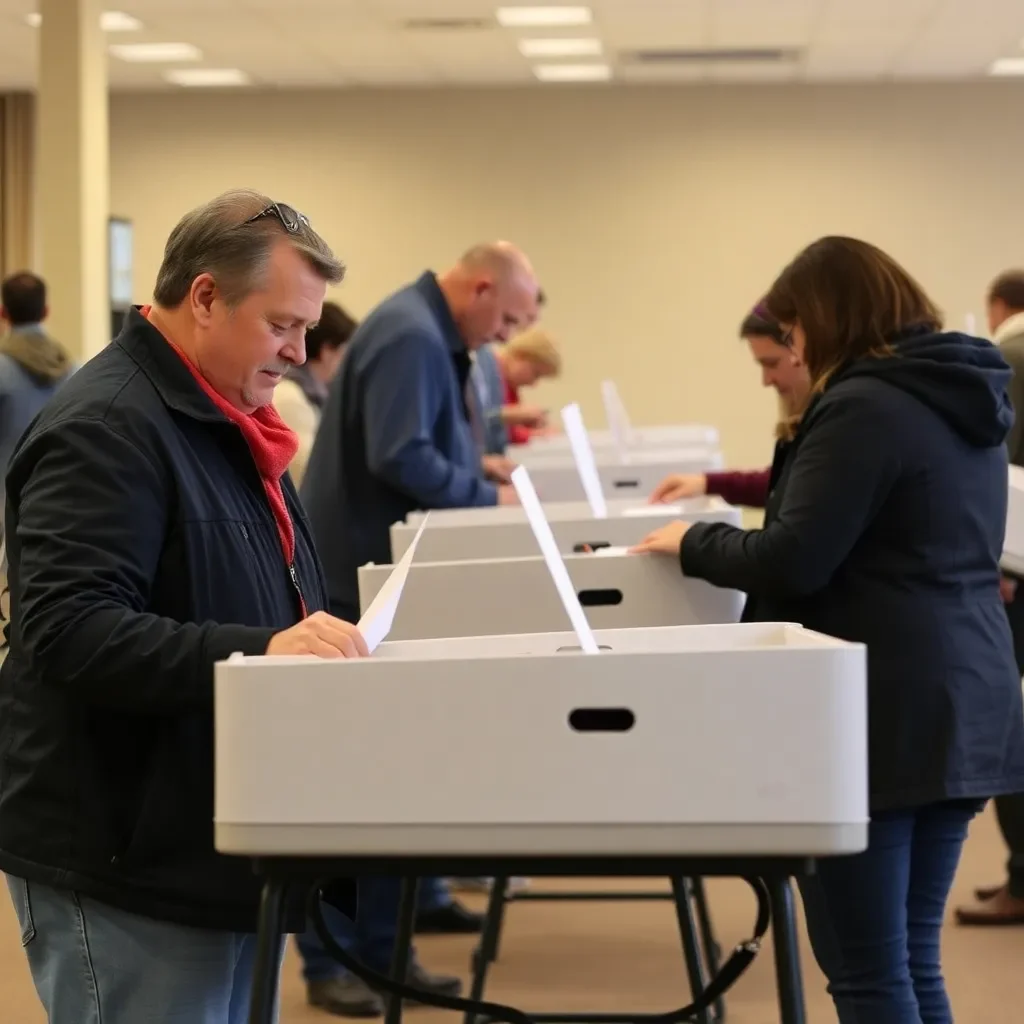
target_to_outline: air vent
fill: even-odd
[[[620,52],[619,60],[629,63],[645,65],[663,65],[678,64],[703,65],[717,63],[778,63],[795,61],[799,56],[798,49],[648,49]]]
[[[466,17],[425,17],[410,19],[404,22],[402,26],[406,31],[415,32],[429,32],[434,31],[441,32],[474,31],[488,30],[494,27],[493,19]]]

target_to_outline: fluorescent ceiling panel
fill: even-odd
[[[581,6],[511,6],[499,7],[496,14],[499,24],[505,27],[517,28],[532,27],[574,26],[590,24],[592,20],[592,13],[589,7]]]

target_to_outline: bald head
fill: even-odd
[[[455,265],[438,279],[468,349],[476,349],[491,341],[505,341],[515,332],[531,325],[537,318],[541,292],[532,264],[522,250],[505,240],[474,245],[463,254]]]

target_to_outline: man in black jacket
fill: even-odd
[[[52,1024],[102,1020],[107,1024],[238,1022],[246,1019],[259,891],[248,862],[216,854],[213,845],[213,668],[233,652],[357,657],[367,650],[356,628],[325,613],[326,591],[311,537],[286,469],[297,441],[270,405],[277,380],[304,358],[304,330],[318,319],[327,283],[339,281],[344,269],[302,215],[255,192],[227,193],[184,217],[168,240],[151,308],[132,311],[119,338],[78,372],[34,422],[13,453],[6,483],[11,599],[10,652],[0,672],[0,868],[7,876],[36,986]],[[302,928],[300,907],[289,926]]]

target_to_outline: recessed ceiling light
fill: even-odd
[[[106,32],[114,32],[137,31],[142,28],[142,23],[136,18],[123,12],[115,11],[101,12],[100,19],[101,29]],[[31,27],[38,28],[42,22],[42,15],[38,12],[33,12],[25,16],[26,23]]]
[[[186,87],[214,87],[243,86],[249,84],[249,79],[245,72],[238,69],[194,68],[185,69],[168,70],[164,75],[165,80],[171,83]]]
[[[202,56],[201,50],[191,44],[183,43],[144,43],[142,44],[119,44],[110,46],[109,50],[112,55],[125,62],[140,63],[180,62],[200,60]]]
[[[1024,75],[1024,58],[1004,58],[995,61],[991,66],[989,73],[994,76],[1020,76]]]
[[[534,74],[539,80],[547,82],[585,82],[608,81],[612,76],[611,67],[606,64],[580,63],[578,64],[539,64],[534,67]]]
[[[556,58],[598,56],[602,55],[602,44],[600,39],[594,38],[528,38],[519,40],[519,49],[523,56],[530,58]]]
[[[592,20],[591,10],[585,6],[531,6],[510,6],[498,8],[496,16],[499,24],[505,27],[534,27],[573,26],[590,24]]]

